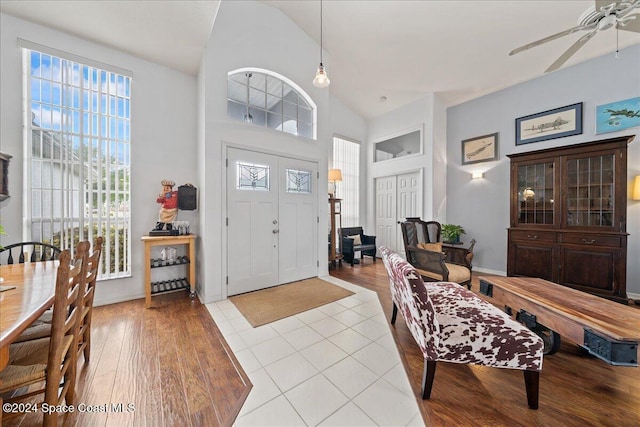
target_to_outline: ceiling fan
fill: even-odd
[[[510,56],[548,42],[579,31],[589,31],[571,46],[552,64],[545,71],[545,73],[553,71],[559,68],[598,32],[614,27],[619,30],[625,30],[640,33],[640,0],[626,0],[621,1],[603,0],[596,0],[594,7],[590,7],[580,16],[577,26],[522,46],[510,52]],[[639,13],[631,13],[635,10]]]

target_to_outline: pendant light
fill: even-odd
[[[320,47],[320,63],[313,81],[313,85],[320,88],[324,88],[330,85],[330,80],[327,75],[325,68],[322,61],[323,32],[322,17],[323,19],[322,6],[322,0],[320,0]]]

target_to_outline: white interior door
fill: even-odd
[[[420,170],[408,173],[378,178],[375,180],[376,190],[376,243],[380,246],[385,246],[404,256],[404,246],[399,222],[408,217],[420,217],[422,210],[422,187]]]
[[[228,148],[227,187],[227,255],[228,295],[235,295],[306,278],[317,276],[317,238],[318,230],[317,207],[317,164],[268,154],[233,148]]]
[[[422,198],[420,172],[416,171],[414,172],[397,175],[397,222],[403,221],[408,217],[421,217]],[[397,232],[396,249],[402,256],[406,258],[402,233],[399,224],[396,228]]]
[[[396,176],[378,178],[375,180],[376,190],[376,242],[378,247],[385,246],[395,251],[397,242],[396,197]]]

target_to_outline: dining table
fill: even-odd
[[[2,278],[0,297],[0,371],[9,363],[9,345],[28,327],[49,308],[53,305],[55,292],[57,268],[60,261],[54,261],[32,262],[7,265],[0,265],[0,278]]]
[[[49,308],[53,305],[55,292],[57,268],[60,261],[53,261],[33,262],[5,265],[0,265],[0,316],[0,370],[4,369],[9,361],[9,346],[17,337]],[[0,410],[0,425],[2,422],[2,410]],[[4,402],[0,396],[0,406]]]

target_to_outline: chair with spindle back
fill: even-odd
[[[23,263],[28,260],[28,261],[33,262],[46,261],[58,259],[61,252],[61,249],[51,244],[42,242],[21,242],[17,243],[11,244],[0,249],[0,265],[5,264]]]

